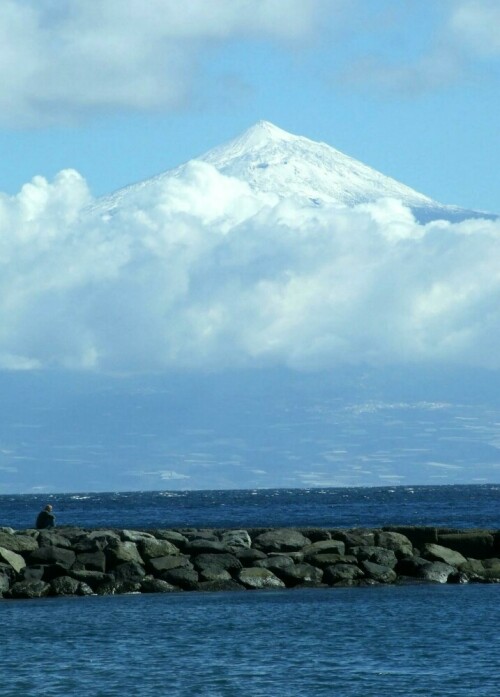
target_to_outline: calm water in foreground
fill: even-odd
[[[0,693],[1,697],[68,696],[121,696],[294,697],[340,696],[375,697],[382,695],[440,697],[497,697],[500,668],[500,585],[419,585],[415,586],[218,593],[181,593],[0,602],[2,637],[0,645]],[[49,500],[54,504],[60,525],[143,527],[205,526],[230,527],[319,525],[331,527],[374,526],[395,523],[499,528],[500,485],[477,486],[187,492],[160,492],[0,497],[0,525],[30,527],[39,508]]]
[[[220,593],[176,593],[167,595],[99,597],[6,602],[0,606],[4,629],[1,651],[2,696],[69,695],[124,696],[184,695],[278,697],[334,695],[373,697],[383,694],[464,697],[496,697],[500,665],[498,585],[431,586]]]

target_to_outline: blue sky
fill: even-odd
[[[227,0],[178,2],[155,0],[148,3],[86,0],[71,0],[62,6],[48,0],[5,0],[0,9],[0,25],[3,35],[0,62],[5,79],[0,90],[0,190],[13,195],[37,173],[51,178],[60,170],[71,166],[81,173],[96,196],[173,167],[240,133],[258,119],[268,119],[286,130],[322,141],[443,202],[492,211],[500,209],[498,162],[500,140],[497,115],[500,111],[500,42],[498,38],[500,7],[495,0],[443,0],[433,3],[410,0]]]
[[[192,162],[181,174],[132,191],[112,215],[103,215],[93,199],[181,164],[234,137],[261,119],[335,148],[441,202],[499,213],[500,3],[496,0],[152,0],[2,0],[0,7],[0,279],[0,493],[57,491],[496,482],[500,476],[500,243],[500,219],[418,222],[400,202],[389,199],[344,208],[267,195],[203,162]]]

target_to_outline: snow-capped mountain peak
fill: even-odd
[[[234,139],[213,149],[196,159],[211,165],[224,175],[243,181],[256,193],[272,194],[282,199],[290,198],[299,199],[310,205],[329,205],[352,206],[388,197],[397,199],[410,208],[418,219],[423,222],[440,218],[455,221],[473,217],[497,217],[491,215],[444,205],[381,173],[325,143],[313,141],[305,137],[294,135],[262,119]],[[93,210],[103,213],[117,210],[126,197],[146,190],[151,186],[157,186],[167,179],[182,177],[190,162],[147,180],[127,187],[99,200]]]

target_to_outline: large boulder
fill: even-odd
[[[164,593],[176,591],[180,590],[171,584],[164,580],[150,577],[144,578],[141,582],[141,592],[146,593]]]
[[[293,564],[276,571],[276,575],[284,581],[287,587],[299,585],[316,585],[321,583],[323,576],[323,571],[305,562],[302,562],[297,564]]]
[[[357,558],[353,555],[343,555],[332,553],[321,553],[307,556],[307,562],[321,569],[325,569],[329,566],[339,563],[353,564],[357,564]]]
[[[257,536],[253,542],[255,548],[267,553],[272,552],[286,552],[297,551],[311,544],[310,539],[305,537],[299,530],[285,528],[283,529],[270,530]]]
[[[94,591],[102,585],[111,583],[115,580],[112,575],[97,571],[87,570],[72,570],[68,573],[76,580],[90,587]]]
[[[68,549],[72,546],[71,542],[68,538],[63,535],[51,530],[43,530],[39,532],[38,541],[38,546],[42,547],[51,546],[55,546]]]
[[[317,554],[324,553],[343,555],[345,554],[345,542],[338,540],[330,539],[326,540],[318,541],[304,547],[302,550],[305,559]]]
[[[148,570],[155,576],[169,570],[181,568],[193,569],[193,566],[188,557],[180,555],[169,555],[164,557],[156,557],[148,560],[147,565]]]
[[[398,532],[386,531],[382,531],[375,534],[375,542],[377,546],[394,551],[397,557],[411,555],[413,551],[413,546],[410,540],[404,535]]]
[[[154,535],[148,532],[131,530],[125,530],[120,531],[120,536],[122,541],[127,541],[137,543],[147,539],[155,539]]]
[[[157,529],[149,531],[157,539],[166,540],[170,542],[180,549],[184,548],[183,547],[188,541],[187,537],[181,533],[177,531],[166,529]]]
[[[74,567],[83,570],[88,570],[104,572],[106,569],[106,556],[102,550],[97,550],[93,552],[85,552],[77,555]]]
[[[429,561],[418,569],[417,577],[430,581],[440,583],[447,583],[450,577],[456,575],[457,571],[453,566],[440,561],[429,562]]]
[[[75,554],[72,550],[51,546],[39,548],[31,552],[28,558],[30,565],[43,564],[56,564],[66,569],[71,568],[76,558]]]
[[[229,549],[233,551],[236,549],[247,549],[251,547],[252,542],[249,533],[245,530],[229,530],[223,532],[221,536],[221,542]]]
[[[160,577],[164,580],[173,585],[181,588],[185,590],[194,590],[199,580],[199,576],[197,571],[186,567],[187,568],[178,568],[162,571]]]
[[[250,549],[234,549],[234,555],[239,559],[243,566],[248,567],[253,566],[255,562],[259,560],[266,559],[267,555],[263,552],[256,549],[252,548]]]
[[[170,555],[179,555],[179,549],[168,540],[158,540],[152,537],[150,538],[145,538],[140,541],[138,545],[142,558],[146,561],[154,558],[167,556]]]
[[[118,565],[113,569],[113,574],[117,582],[128,582],[133,583],[140,582],[146,574],[144,568],[140,563],[133,561],[129,561]]]
[[[259,568],[263,568],[268,569],[275,573],[279,574],[278,572],[286,568],[294,566],[294,562],[292,558],[286,555],[274,555],[266,558],[262,560],[258,560],[254,563],[254,567]]]
[[[397,575],[393,568],[370,561],[361,561],[361,567],[362,569],[368,577],[380,583],[392,583],[397,579]]]
[[[19,554],[6,548],[0,547],[0,562],[4,563],[8,565],[18,574],[26,565],[24,558]]]
[[[48,595],[51,588],[50,584],[43,581],[20,581],[15,583],[11,586],[10,590],[5,593],[5,596],[9,598],[20,599],[28,599],[44,597]]]
[[[347,564],[339,563],[325,568],[322,580],[330,585],[349,583],[365,576],[364,572],[357,566],[353,564]]]
[[[195,538],[184,545],[183,549],[183,553],[191,555],[198,555],[204,553],[224,553],[228,552],[228,548],[220,541],[215,539]]]
[[[343,541],[348,551],[353,547],[357,547],[373,545],[375,544],[375,533],[371,531],[359,529],[360,530],[340,531],[331,531],[332,537],[339,540]]]
[[[38,548],[38,543],[36,539],[28,535],[12,534],[4,532],[0,532],[0,547],[17,553],[30,552]]]
[[[451,549],[432,543],[428,543],[423,546],[422,552],[422,556],[432,561],[439,561],[452,566],[458,567],[466,562],[466,558],[460,553]]]
[[[232,572],[239,571],[242,567],[242,563],[237,557],[232,554],[226,553],[217,554],[209,553],[205,553],[194,557],[193,561],[195,568],[199,570],[200,572],[210,570],[222,570]]]
[[[120,564],[128,562],[134,562],[140,564],[144,564],[136,545],[134,542],[122,542],[118,540],[111,539],[104,551],[106,556],[107,567],[111,569]]]
[[[353,547],[350,552],[360,561],[368,561],[373,563],[391,568],[395,567],[397,562],[397,558],[394,551],[377,546],[369,546]]]
[[[243,568],[238,575],[238,581],[246,587],[250,589],[279,588],[285,588],[284,582],[280,579],[270,570],[262,568],[253,567],[251,568]]]
[[[231,574],[227,571],[223,569],[215,567],[209,567],[204,569],[199,572],[199,576],[201,581],[224,581],[231,580],[232,578]]]
[[[67,576],[56,577],[50,584],[51,590],[51,594],[56,595],[75,595],[79,594],[80,588],[80,582],[74,578]]]

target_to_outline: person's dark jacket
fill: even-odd
[[[36,522],[36,529],[42,529],[55,527],[55,516],[53,513],[43,510],[38,515]]]

